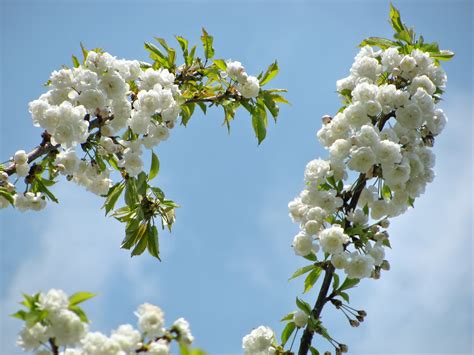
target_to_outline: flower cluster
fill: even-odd
[[[240,62],[236,61],[227,61],[227,67],[226,74],[228,74],[231,79],[237,81],[238,84],[237,87],[238,90],[242,96],[249,99],[254,98],[258,96],[260,90],[260,86],[258,78],[253,76],[249,76],[245,71],[245,69]]]
[[[359,279],[378,275],[376,270],[384,264],[385,248],[388,244],[388,233],[380,229],[388,227],[388,218],[400,215],[424,192],[427,184],[433,180],[435,157],[431,149],[435,136],[441,133],[447,121],[444,111],[436,107],[446,83],[446,73],[428,53],[415,49],[404,55],[396,46],[377,51],[365,45],[356,56],[348,77],[337,81],[337,89],[345,105],[335,117],[323,116],[323,126],[317,133],[319,140],[329,151],[329,160],[315,159],[307,164],[304,175],[306,184],[305,189],[289,204],[290,216],[301,225],[301,232],[294,237],[293,246],[295,254],[306,257],[319,251],[331,256],[331,263],[338,269],[343,269],[349,278]],[[345,185],[344,181],[358,173],[357,182],[351,185]],[[354,244],[354,250],[350,252],[349,245]]]
[[[189,323],[183,318],[177,319],[169,329],[165,329],[164,313],[159,307],[146,303],[138,307],[135,314],[138,318],[138,330],[129,324],[121,325],[108,336],[98,332],[89,332],[88,322],[84,312],[76,305],[94,295],[86,293],[78,293],[69,297],[61,290],[51,289],[45,294],[41,293],[34,296],[25,296],[26,300],[22,303],[29,309],[28,313],[23,310],[16,313],[15,317],[25,320],[25,327],[21,330],[17,343],[24,351],[34,351],[38,354],[45,355],[49,354],[76,355],[125,355],[139,353],[154,355],[170,355],[170,345],[173,340],[186,347],[192,343],[194,339],[191,333]]]
[[[251,331],[251,333],[243,337],[242,341],[242,345],[245,355],[269,355],[276,354],[275,336],[273,332],[270,328],[263,326],[259,326],[259,327]]]

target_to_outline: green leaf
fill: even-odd
[[[390,5],[390,18],[391,24],[393,28],[397,33],[405,30],[406,28],[404,24],[402,23],[399,11],[391,4]]]
[[[73,55],[72,54],[72,59],[74,67],[74,68],[78,68],[80,65],[80,63],[77,57]]]
[[[106,215],[115,207],[116,203],[120,197],[125,187],[125,183],[123,181],[121,182],[116,184],[110,188],[106,199],[103,208],[105,208],[105,211]]]
[[[367,45],[372,46],[376,46],[382,49],[388,49],[386,48],[397,46],[397,43],[391,40],[379,37],[371,37],[364,39],[359,45],[359,47],[363,47]]]
[[[131,255],[132,257],[137,255],[141,255],[146,249],[147,248],[148,238],[143,236],[141,236],[138,243],[136,244],[134,249],[132,250]]]
[[[343,283],[338,290],[339,292],[345,290],[352,288],[357,285],[360,281],[359,279],[352,279],[347,277]]]
[[[294,317],[294,313],[295,315],[296,311],[292,311],[294,312],[291,312],[286,315],[280,320],[281,322],[286,321],[292,320]]]
[[[348,304],[350,299],[349,296],[346,292],[338,292],[339,296],[340,295]]]
[[[317,261],[317,257],[314,252],[311,252],[311,253],[303,257],[306,259],[310,261],[314,261],[315,262]]]
[[[138,202],[137,189],[136,185],[135,178],[131,177],[129,177],[126,182],[125,199],[125,201],[128,206],[132,206],[136,204]]]
[[[252,118],[252,125],[259,144],[265,139],[266,135],[266,128],[268,123],[267,120],[265,107],[263,103],[263,101],[258,100],[257,104],[257,108],[253,111]]]
[[[287,342],[296,328],[296,326],[294,322],[289,322],[285,327],[282,332],[281,337],[281,344],[283,348]]]
[[[201,40],[203,44],[206,61],[207,59],[211,59],[214,57],[213,38],[212,36],[208,35],[208,34],[204,28],[202,28],[202,33]]]
[[[70,306],[69,309],[70,310],[76,314],[80,319],[81,321],[85,323],[89,323],[89,321],[86,314],[85,313],[80,307],[76,306]]]
[[[159,256],[159,247],[158,232],[156,226],[152,226],[148,231],[148,238],[147,245],[148,251],[150,254],[156,258],[161,261],[160,257]]]
[[[296,304],[298,307],[300,309],[306,313],[308,315],[310,315],[311,311],[311,306],[306,302],[302,300],[300,300],[297,296],[296,300]]]
[[[340,279],[338,274],[334,273],[333,276],[333,282],[332,286],[333,290],[336,290],[337,289],[339,285]]]
[[[304,282],[304,289],[303,293],[307,293],[314,285],[318,279],[322,271],[323,270],[319,267],[318,267],[309,273]]]
[[[36,185],[38,190],[39,191],[43,193],[52,201],[56,203],[59,203],[58,199],[55,196],[45,185],[43,182],[41,177],[37,177],[35,180]]]
[[[20,310],[15,313],[10,315],[11,317],[16,318],[23,320],[26,320],[27,312],[23,310]]]
[[[451,51],[447,50],[443,50],[436,53],[430,53],[430,57],[439,60],[447,61],[453,58],[455,54]]]
[[[222,71],[226,71],[227,69],[227,65],[225,61],[221,59],[216,59],[212,61],[216,66],[216,67]]]
[[[315,348],[312,346],[310,348],[311,355],[320,355],[319,351]]]
[[[260,86],[263,86],[273,79],[278,73],[279,71],[279,69],[277,61],[276,61],[273,63],[268,67],[266,72],[265,72],[260,80]]]
[[[88,292],[79,292],[75,293],[69,297],[69,305],[72,306],[76,305],[85,301],[96,296],[96,294]]]
[[[84,43],[80,42],[80,45],[83,56],[83,62],[85,62],[87,58],[88,54],[88,50],[86,48],[83,44]]]
[[[279,113],[279,107],[278,107],[273,99],[273,96],[267,91],[262,91],[262,95],[264,103],[266,107],[272,115],[276,122],[276,119]]]
[[[152,158],[151,165],[149,173],[148,178],[149,181],[153,179],[158,175],[160,167],[160,163],[158,158],[156,154],[152,150]]]
[[[12,205],[14,204],[14,199],[12,193],[9,192],[2,188],[0,188],[0,196],[2,196],[4,198]]]
[[[308,265],[301,268],[297,269],[289,279],[288,281],[289,281],[298,277],[314,269],[316,267],[312,264],[310,265]]]

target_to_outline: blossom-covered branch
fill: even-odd
[[[121,248],[130,249],[133,257],[147,251],[159,260],[158,225],[170,229],[175,219],[176,202],[166,198],[164,192],[150,183],[158,174],[160,166],[158,157],[152,149],[166,140],[180,117],[180,124],[187,125],[197,106],[205,114],[211,106],[223,107],[224,122],[229,128],[237,110],[242,107],[251,114],[253,128],[259,144],[265,139],[269,114],[276,120],[279,112],[278,103],[287,103],[281,89],[264,89],[265,85],[278,74],[278,66],[276,62],[258,76],[249,76],[240,62],[214,58],[213,38],[204,29],[201,36],[204,58],[196,56],[196,46],[189,48],[187,39],[177,36],[184,63],[180,65],[176,64],[176,50],[170,47],[164,39],[155,38],[161,49],[152,43],[144,43],[153,63],[119,59],[100,49],[87,50],[82,46],[83,60],[73,56],[74,67],[54,71],[46,85],[50,90],[29,104],[34,125],[44,129],[41,143],[28,153],[21,149],[0,168],[0,209],[11,205],[22,211],[44,209],[48,200],[59,202],[51,189],[61,175],[90,191],[105,198],[104,210],[125,224],[126,235],[121,244]],[[145,170],[142,156],[145,150],[151,150],[151,167]],[[125,204],[121,209],[114,207],[123,197]],[[21,180],[25,182],[24,191],[20,185]]]
[[[433,180],[435,159],[432,149],[436,136],[441,133],[447,121],[444,111],[437,107],[445,88],[447,77],[439,62],[450,59],[454,54],[440,49],[436,43],[426,43],[401,21],[399,12],[392,5],[390,13],[391,24],[395,31],[395,40],[373,37],[364,40],[347,77],[337,82],[337,90],[344,104],[336,115],[323,117],[323,126],[316,135],[329,152],[329,160],[316,159],[308,163],[304,175],[306,186],[299,196],[289,203],[290,217],[300,225],[300,232],[295,236],[292,244],[295,254],[312,262],[293,273],[292,279],[306,274],[303,293],[309,293],[324,271],[324,277],[314,307],[300,298],[295,299],[298,310],[286,315],[281,321],[287,322],[281,336],[281,344],[277,343],[272,331],[264,326],[265,332],[255,330],[242,341],[246,354],[293,354],[292,347],[285,351],[288,340],[299,329],[304,329],[297,354],[319,354],[319,350],[312,345],[313,335],[317,333],[327,340],[337,355],[348,351],[348,347],[334,339],[322,323],[321,312],[326,304],[331,304],[342,313],[352,327],[357,327],[366,318],[366,312],[349,306],[350,297],[347,291],[355,286],[364,278],[380,279],[382,270],[389,270],[390,264],[385,258],[385,248],[390,247],[389,220],[405,212],[425,190],[426,185]],[[346,280],[340,282],[343,272]]]
[[[129,355],[134,354],[167,355],[171,354],[170,347],[173,342],[178,344],[183,355],[205,355],[202,350],[189,348],[194,340],[189,323],[183,318],[177,319],[170,328],[165,328],[164,312],[157,306],[147,303],[140,305],[135,313],[138,319],[138,330],[129,324],[120,325],[109,337],[99,332],[89,332],[89,319],[79,304],[95,296],[94,294],[86,292],[78,292],[68,297],[63,290],[52,289],[45,293],[38,293],[34,295],[24,295],[24,300],[20,303],[25,307],[11,316],[25,321],[24,326],[19,335],[17,345],[25,351],[34,351],[38,355]]]

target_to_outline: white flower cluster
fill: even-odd
[[[19,335],[17,343],[24,351],[35,351],[39,354],[51,354],[51,350],[40,348],[48,343],[51,339],[58,348],[68,347],[61,355],[127,355],[134,354],[138,352],[153,355],[170,355],[170,344],[173,338],[172,333],[176,334],[176,340],[184,344],[190,344],[194,341],[189,324],[184,318],[180,318],[174,322],[170,330],[164,328],[164,313],[159,307],[146,303],[139,306],[135,314],[138,318],[138,330],[129,324],[121,325],[108,336],[98,332],[88,332],[88,325],[80,320],[76,313],[70,310],[68,296],[61,290],[52,289],[45,294],[41,294],[37,305],[40,310],[47,311],[47,316],[45,320],[32,326],[25,325]]]
[[[259,79],[253,76],[249,76],[245,71],[245,69],[241,63],[237,61],[227,61],[227,68],[226,72],[232,80],[234,80],[238,82],[237,88],[241,95],[245,98],[254,98],[258,96],[260,89]]]
[[[271,355],[277,353],[274,345],[275,337],[273,331],[269,327],[263,326],[259,326],[259,327],[251,331],[251,333],[244,336],[242,340],[242,346],[244,350],[244,355]]]
[[[444,111],[436,107],[447,81],[445,72],[428,54],[416,49],[404,56],[396,47],[378,51],[367,45],[356,56],[348,77],[337,81],[337,89],[344,101],[344,107],[335,117],[323,116],[323,127],[316,133],[320,141],[329,151],[329,160],[316,159],[308,163],[304,174],[306,186],[299,196],[289,203],[290,217],[301,224],[301,232],[294,237],[293,246],[296,255],[304,256],[321,251],[331,254],[334,266],[345,271],[350,278],[370,277],[375,266],[381,266],[384,258],[384,240],[389,235],[378,231],[380,220],[400,215],[423,193],[427,184],[433,180],[435,157],[431,149],[435,136],[441,133],[447,121]],[[352,229],[368,229],[370,217],[376,225],[372,230],[370,240],[353,252],[346,250],[352,238],[344,230],[346,222],[350,222]],[[343,186],[343,181],[360,173],[359,179],[374,180],[375,184],[364,186],[354,210],[348,210],[343,197],[354,192],[356,185]],[[337,212],[346,212],[345,219],[338,216]]]

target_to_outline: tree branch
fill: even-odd
[[[318,297],[314,307],[311,312],[311,317],[314,319],[319,319],[324,306],[327,301],[327,296],[332,280],[335,271],[334,266],[329,262],[325,270],[325,275]],[[305,355],[308,353],[312,340],[314,332],[308,324],[305,328],[304,332],[301,338],[299,350],[297,355]]]

